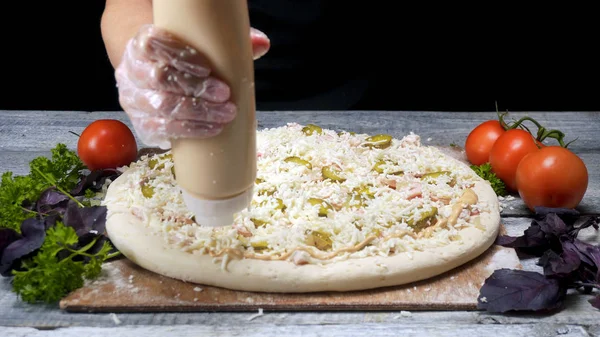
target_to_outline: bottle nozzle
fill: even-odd
[[[195,215],[196,223],[205,226],[215,227],[228,226],[233,224],[235,213],[239,212],[248,207],[252,199],[253,193],[253,189],[252,187],[240,194],[231,198],[214,200],[203,199],[191,194],[183,189],[181,190],[184,201],[189,210]]]

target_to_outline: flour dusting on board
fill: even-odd
[[[516,254],[512,250],[506,249],[498,249],[495,254],[493,254],[489,262],[486,266],[486,270],[490,273],[498,269],[505,268],[514,268],[520,264],[520,262]]]
[[[125,276],[122,271],[117,264],[109,262],[102,265],[102,272],[100,276],[96,279],[91,281],[86,281],[86,286],[90,286],[92,287],[100,285],[104,285],[109,283],[114,285],[116,289],[114,290],[117,291],[127,289],[131,290],[133,289],[137,289],[134,284],[134,279],[133,275]]]
[[[92,289],[92,292],[98,292],[107,285],[115,286],[113,292],[117,294],[122,292],[126,292],[138,294],[143,291],[143,287],[141,288],[136,285],[134,275],[125,275],[117,263],[113,262],[103,264],[102,268],[102,272],[98,278],[94,280],[87,280],[85,283],[85,287]]]

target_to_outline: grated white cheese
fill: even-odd
[[[214,228],[197,224],[184,203],[172,173],[173,162],[169,152],[159,155],[146,155],[128,167],[131,172],[128,182],[118,194],[119,201],[104,200],[102,204],[118,202],[130,208],[134,214],[165,236],[168,241],[185,251],[206,254],[213,252],[215,263],[221,263],[225,269],[231,251],[223,253],[224,249],[235,249],[251,259],[254,254],[275,257],[288,254],[286,258],[297,263],[329,263],[343,259],[373,256],[386,256],[446,245],[454,239],[461,228],[477,226],[479,222],[477,213],[488,211],[490,205],[478,203],[462,210],[455,226],[436,228],[430,237],[414,238],[409,235],[393,237],[401,231],[414,232],[409,224],[429,215],[437,208],[437,217],[448,217],[464,190],[480,179],[471,169],[446,158],[445,154],[435,147],[421,145],[419,136],[412,133],[400,139],[392,139],[389,148],[376,148],[365,146],[366,135],[323,129],[321,133],[304,134],[302,125],[292,123],[282,127],[259,130],[257,136],[257,181],[251,207],[237,214],[232,226]],[[373,236],[377,236],[359,249],[341,252],[323,259],[317,257],[358,245]],[[324,179],[323,167],[332,168],[343,181]],[[319,254],[290,254],[299,247],[314,251]],[[430,177],[424,175],[428,173],[435,173]],[[290,161],[288,157],[298,157]]]

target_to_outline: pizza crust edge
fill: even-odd
[[[151,232],[143,222],[132,214],[130,209],[117,205],[108,205],[109,210],[106,225],[107,234],[116,248],[134,263],[152,272],[188,282],[237,290],[259,292],[288,292],[293,293],[327,291],[352,291],[407,284],[436,276],[453,269],[474,259],[486,251],[494,242],[500,230],[500,219],[498,199],[490,185],[484,179],[476,182],[472,189],[481,201],[487,202],[491,208],[491,212],[481,213],[481,224],[484,230],[471,227],[460,230],[461,240],[453,241],[445,246],[423,251],[403,253],[388,257],[378,256],[346,260],[324,265],[297,265],[288,261],[268,261],[253,259],[232,259],[227,262],[225,269],[209,255],[196,254],[182,251],[176,247],[168,245],[160,234]],[[124,183],[128,172],[124,172],[118,179],[111,183],[107,196],[119,190],[118,186]],[[453,160],[463,163],[449,156],[447,160]]]

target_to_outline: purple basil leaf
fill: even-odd
[[[563,220],[556,214],[550,213],[543,218],[543,220],[533,220],[540,226],[540,230],[547,234],[550,234],[554,236],[559,237],[562,235],[567,233],[569,229]]]
[[[594,298],[589,300],[592,306],[598,309],[600,309],[600,295],[598,295]]]
[[[62,215],[60,214],[50,214],[52,215],[48,215],[43,218],[46,231],[47,230],[55,226],[57,221],[59,221],[60,220]]]
[[[494,271],[492,275],[486,279],[484,284],[481,288],[478,300],[478,309],[483,309],[492,312],[502,313],[512,311],[548,311],[561,308],[566,294],[566,288],[562,286],[559,280],[548,278],[539,273],[528,271],[507,269],[503,268]]]
[[[590,244],[577,239],[571,241],[566,241],[566,239],[563,243],[563,249],[571,250],[577,253],[582,262],[588,264],[586,265],[594,266],[597,264],[594,261],[593,252],[594,248],[598,249],[599,248]],[[588,252],[589,249],[589,254]]]
[[[564,250],[560,255],[553,251],[549,249],[543,256],[540,260],[540,264],[543,268],[545,276],[549,276],[568,277],[571,273],[579,268],[581,261],[576,251]]]
[[[554,214],[561,218],[561,219],[568,227],[572,227],[578,219],[580,215],[578,211],[574,209],[564,208],[555,208],[543,207],[539,206],[534,208],[534,211],[537,218],[543,219],[550,214]]]
[[[66,212],[63,217],[63,222],[66,226],[73,227],[79,237],[80,237],[87,233],[96,234],[104,234],[107,210],[105,206],[79,207],[74,201],[69,201]]]
[[[590,227],[592,227],[597,230],[599,229],[600,217],[594,216],[596,217],[590,217],[583,223],[577,227],[575,227],[571,230],[570,235],[575,239],[578,235],[580,230]]]
[[[74,196],[79,196],[84,194],[87,189],[90,189],[94,191],[100,191],[107,178],[113,180],[120,175],[119,171],[115,169],[104,169],[102,170],[97,170],[93,171],[85,177],[81,177],[78,185],[70,192]]]
[[[505,235],[499,236],[496,240],[496,244],[506,247],[511,248],[527,248],[531,247],[542,246],[546,244],[544,233],[540,229],[539,225],[532,223],[529,228],[524,231],[523,235],[516,237]]]
[[[13,269],[19,269],[21,259],[38,250],[42,245],[46,236],[46,231],[44,221],[36,218],[28,218],[22,223],[21,228],[22,237],[8,245],[4,250],[0,262],[0,274],[3,276],[10,276]]]
[[[21,238],[21,236],[19,233],[12,229],[6,228],[0,228],[0,261],[2,260],[2,256],[5,248],[7,247],[14,242]]]
[[[495,242],[498,245],[510,248],[514,248],[520,253],[524,253],[536,256],[541,256],[546,250],[561,246],[557,240],[559,239],[545,233],[538,224],[533,220],[531,226],[524,231],[523,235],[515,237],[504,235],[498,236]]]
[[[52,187],[42,192],[36,204],[36,209],[38,213],[45,214],[53,210],[54,210],[58,213],[63,213],[65,209],[66,204],[70,198],[61,192]]]
[[[578,250],[580,257],[585,263],[589,265],[590,272],[595,274],[592,280],[596,282],[596,283],[600,283],[600,246],[596,245],[592,245],[585,242],[578,240],[574,240],[573,244]]]

